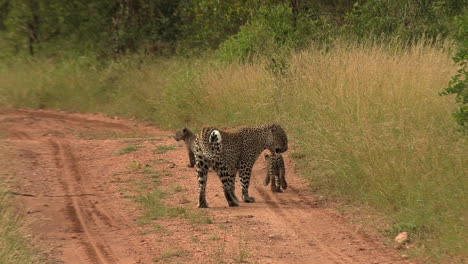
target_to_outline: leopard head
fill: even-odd
[[[183,128],[181,129],[176,132],[175,139],[177,141],[183,140],[187,134],[188,133],[188,129],[187,128]]]
[[[272,124],[267,126],[267,144],[266,148],[270,150],[273,153],[277,153],[277,154],[285,152],[288,150],[288,140],[287,136],[285,132],[281,126],[277,124]]]

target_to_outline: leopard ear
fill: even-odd
[[[210,143],[221,143],[222,139],[221,136],[220,131],[216,130],[213,130],[210,134],[208,141]]]
[[[187,131],[187,128],[183,128],[182,131],[184,133],[188,132]]]

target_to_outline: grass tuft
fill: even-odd
[[[306,158],[307,155],[305,154],[307,153],[301,152],[296,151],[291,153],[290,152],[289,157],[293,159],[298,160]]]
[[[162,146],[158,146],[157,149],[153,151],[156,154],[163,154],[167,152],[167,151],[171,151],[176,149],[175,146],[171,145],[168,146],[164,145],[160,145]]]
[[[141,146],[135,145],[132,145],[128,146],[124,148],[117,151],[117,154],[122,155],[135,151],[137,151],[140,147],[141,149]]]
[[[143,208],[144,212],[144,217],[153,220],[169,217],[170,218],[180,218],[185,219],[194,224],[209,224],[213,223],[212,218],[208,216],[204,213],[200,211],[194,211],[193,209],[182,207],[173,207],[167,206],[163,199],[166,197],[166,194],[159,189],[157,189],[149,193],[141,194],[135,197],[135,200],[141,204]]]
[[[183,249],[177,249],[175,250],[170,250],[163,252],[161,256],[152,260],[155,262],[169,262],[172,260],[170,259],[176,258],[185,257],[189,255],[191,253],[187,250]]]

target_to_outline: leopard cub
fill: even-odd
[[[287,183],[285,179],[285,168],[284,161],[282,155],[278,153],[274,153],[270,155],[265,152],[265,159],[267,163],[267,174],[264,183],[265,187],[271,182],[271,192],[282,192],[287,189]]]
[[[188,167],[194,167],[195,165],[195,158],[193,150],[195,136],[190,130],[186,128],[182,128],[176,132],[176,136],[175,137],[176,141],[184,140],[188,153],[189,158],[189,162]]]

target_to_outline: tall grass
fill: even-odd
[[[302,160],[303,172],[315,190],[337,195],[350,201],[368,204],[387,214],[394,225],[390,233],[406,230],[412,233],[414,240],[425,244],[426,252],[438,257],[466,255],[466,216],[468,200],[466,193],[468,185],[466,174],[467,170],[466,137],[459,133],[450,113],[454,110],[453,98],[439,96],[437,92],[446,86],[455,69],[448,51],[450,47],[442,43],[415,43],[409,46],[399,45],[372,44],[350,45],[337,42],[332,49],[326,50],[312,48],[290,56],[285,73],[280,76],[271,73],[269,65],[260,63],[247,65],[235,64],[223,65],[209,59],[204,60],[126,58],[119,62],[101,63],[89,58],[75,61],[56,62],[49,60],[11,62],[9,66],[0,69],[0,102],[15,107],[42,107],[66,109],[76,111],[98,111],[113,115],[134,116],[152,121],[163,128],[176,128],[187,125],[193,127],[212,125],[221,127],[276,122],[283,124],[299,152],[307,154]]]
[[[466,176],[468,161],[466,137],[458,133],[451,115],[453,108],[453,98],[443,98],[437,95],[441,87],[445,87],[449,77],[453,72],[452,62],[443,51],[420,44],[404,50],[390,51],[382,46],[362,47],[338,47],[327,56],[322,56],[315,51],[304,52],[293,57],[292,70],[294,77],[290,86],[299,89],[288,95],[288,102],[297,101],[288,107],[294,113],[304,113],[300,116],[291,117],[291,128],[305,128],[297,136],[303,147],[311,156],[311,160],[317,169],[309,171],[313,186],[319,186],[352,200],[366,203],[386,213],[395,224],[390,233],[409,230],[416,240],[423,239],[434,255],[460,254],[467,248],[466,237],[466,212],[468,201],[466,193],[468,182]]]
[[[24,229],[23,230],[21,221],[17,215],[15,215],[11,207],[11,203],[3,187],[0,187],[0,263],[9,264],[36,263],[40,263],[36,255],[30,248],[31,244],[26,241]]]

